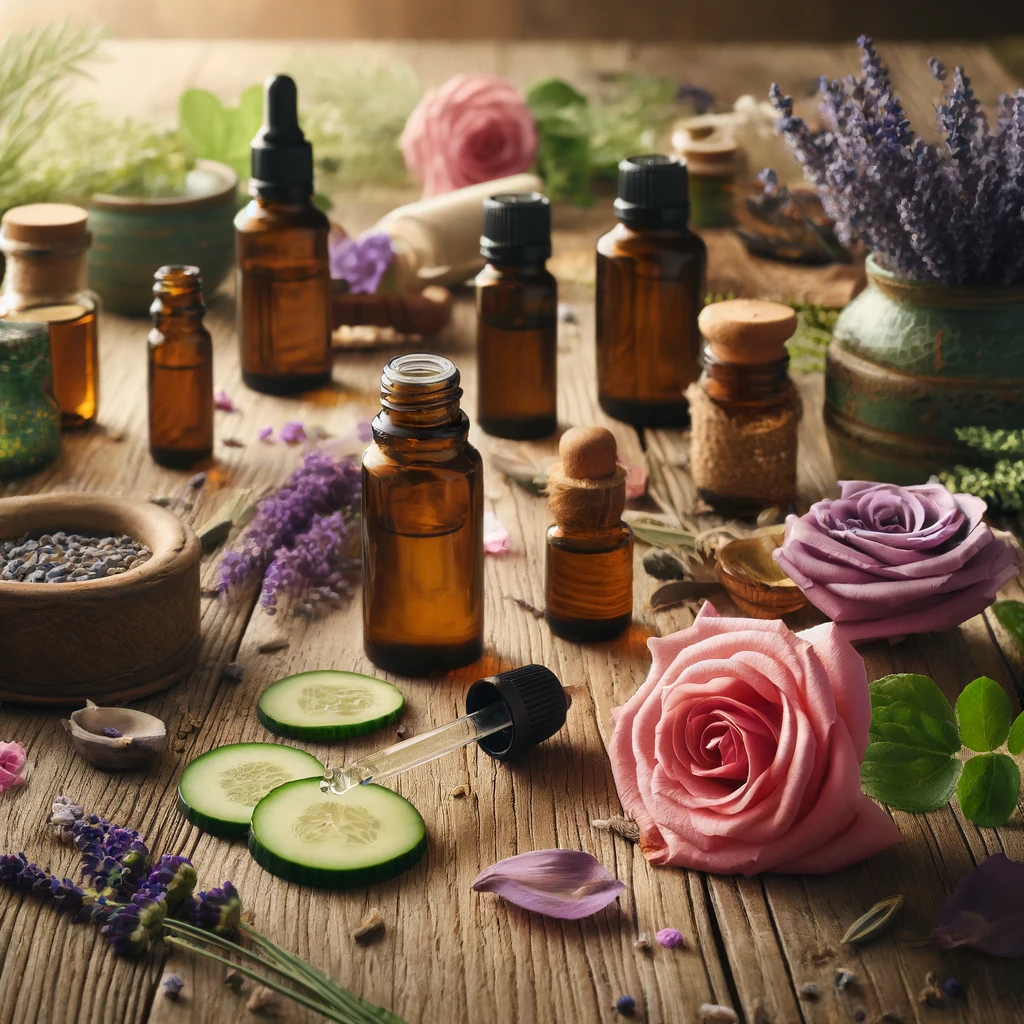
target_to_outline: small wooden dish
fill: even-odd
[[[60,530],[106,536],[127,535],[151,548],[153,555],[145,564],[108,579],[71,583],[0,583],[0,701],[39,704],[70,704],[92,699],[100,704],[135,699],[169,687],[195,667],[200,643],[200,544],[194,533],[167,510],[146,502],[86,493],[69,493],[0,499],[0,538],[8,539]]]
[[[774,619],[801,609],[807,604],[807,600],[794,581],[787,576],[773,559],[772,552],[782,544],[785,529],[781,527],[776,530],[729,542],[717,552],[716,574],[736,605],[749,616],[765,619]]]

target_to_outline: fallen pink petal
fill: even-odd
[[[625,468],[627,473],[625,486],[626,492],[626,501],[633,500],[643,497],[647,490],[648,480],[648,474],[646,468],[629,464],[620,458],[617,463]]]
[[[969,946],[998,957],[1024,957],[1024,864],[1011,860],[1000,852],[987,858],[960,881],[955,891],[945,900],[940,908],[934,932],[936,940],[943,948]]]
[[[590,854],[579,851],[555,849],[525,853],[502,860],[481,872],[471,885],[475,891],[493,893],[523,909],[559,919],[576,920],[596,913],[615,901],[625,888],[624,884],[616,879]]]
[[[303,441],[308,437],[303,423],[299,421],[288,421],[281,429],[279,435],[280,440],[287,444],[297,444]]]
[[[657,943],[665,948],[679,948],[685,946],[685,938],[679,930],[674,928],[665,928],[658,931],[655,936]]]
[[[265,426],[258,431],[258,440],[269,443],[273,443],[273,426]]]
[[[239,412],[240,410],[235,404],[232,399],[224,389],[220,389],[215,393],[214,400],[214,406],[216,409],[228,412]]]
[[[23,770],[27,761],[27,755],[24,747],[16,741],[0,741],[0,794],[7,789],[24,785],[26,780]]]
[[[493,512],[486,510],[484,514],[484,521],[483,544],[485,553],[498,555],[510,553],[511,548],[511,535]]]

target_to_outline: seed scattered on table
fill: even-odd
[[[60,531],[34,538],[27,535],[16,539],[0,540],[0,582],[57,583],[90,581],[120,575],[148,561],[153,555],[149,548],[127,536],[82,535]]]

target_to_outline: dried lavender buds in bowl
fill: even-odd
[[[0,540],[0,582],[50,583],[85,582],[120,575],[145,562],[153,556],[150,548],[126,535],[118,537],[71,533],[59,531],[34,537],[27,535],[17,539]]]

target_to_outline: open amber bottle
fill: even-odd
[[[214,425],[212,339],[203,324],[204,308],[201,275],[195,266],[164,266],[156,272],[153,290],[155,297],[150,309],[155,324],[148,335],[149,433],[151,455],[156,462],[170,468],[186,468],[212,456]]]
[[[384,368],[381,383],[381,410],[372,423],[373,442],[362,457],[363,616],[365,653],[380,668],[408,675],[421,676],[452,669],[479,659],[483,648],[483,480],[481,456],[468,441],[469,419],[459,406],[462,394],[459,371],[448,359],[432,354],[410,354],[393,358]]]
[[[98,351],[98,299],[86,286],[86,255],[92,239],[87,229],[87,210],[64,204],[40,203],[10,209],[3,215],[0,247],[6,258],[6,271],[0,305],[0,317],[14,321],[42,322],[49,325],[52,365],[53,392],[61,411],[61,424],[64,429],[88,426],[95,421],[98,409],[99,370]]]
[[[557,283],[544,264],[551,253],[549,200],[538,193],[496,195],[484,201],[484,232],[481,238],[481,253],[489,262],[476,278],[478,325],[478,424],[488,433],[505,438],[524,439],[544,437],[553,433],[557,425]]]
[[[674,158],[657,154],[632,157],[620,163],[615,213],[620,223],[597,241],[596,340],[599,402],[604,411],[615,418],[639,426],[681,426],[690,422],[684,391],[700,374],[701,337],[696,322],[705,297],[706,248],[702,240],[686,228],[689,213],[687,167]]]
[[[612,639],[630,624],[633,605],[633,534],[621,518],[625,502],[625,469],[617,464],[615,438],[603,427],[570,429],[562,436],[559,447],[560,462],[548,472],[549,501],[556,523],[547,530],[546,591],[546,621],[554,634],[570,640],[588,642]]]
[[[237,269],[237,312],[243,381],[254,390],[274,394],[294,393],[327,385],[331,377],[331,288],[328,258],[329,219],[313,204],[313,150],[298,124],[296,87],[291,77],[279,75],[266,80],[264,125],[252,143],[252,176],[248,187],[252,200],[235,218]]]

